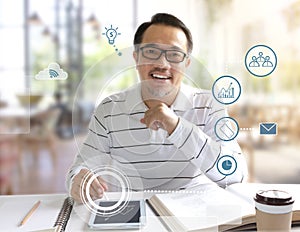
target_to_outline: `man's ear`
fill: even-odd
[[[133,53],[133,57],[135,61],[136,65],[138,62],[138,54],[135,50]]]
[[[191,61],[192,60],[188,57],[186,60],[185,64],[185,68],[186,68],[190,65]]]

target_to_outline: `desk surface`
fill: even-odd
[[[0,231],[30,231],[48,229],[53,227],[63,202],[67,195],[63,193],[64,194],[53,194],[31,195],[4,195],[0,196],[0,212],[1,218]],[[89,217],[89,213],[83,205],[78,205],[76,204],[72,212],[71,217],[67,225],[66,231],[96,231],[89,229],[86,223]],[[147,222],[146,226],[141,231],[150,232],[157,231],[162,232],[167,231],[161,223],[158,217],[156,217],[149,207],[150,206],[146,205]],[[22,219],[37,200],[41,200],[41,205],[31,217],[23,227],[17,227]],[[146,199],[152,196],[154,193],[132,193],[132,199]],[[244,192],[248,192],[248,195],[253,193],[256,189],[261,188],[262,185],[247,184]],[[288,185],[290,189],[296,189],[298,194],[300,191],[300,185]],[[108,193],[111,200],[118,199],[116,193]],[[300,227],[292,228],[292,231],[300,231]],[[277,185],[263,185],[264,187],[273,187]],[[281,188],[284,188],[284,185],[280,185]],[[114,232],[111,229],[110,232]],[[130,230],[125,231],[129,232]]]
[[[65,194],[44,194],[40,195],[22,195],[0,196],[0,212],[1,218],[0,231],[28,231],[49,229],[53,226],[64,200],[67,195]],[[71,217],[67,225],[66,231],[96,231],[89,229],[86,223],[89,217],[89,212],[85,209],[84,205],[75,205],[72,211]],[[147,205],[146,207],[147,223],[143,230],[144,231],[161,231],[159,232],[167,231]],[[18,227],[19,223],[37,200],[41,200],[40,206],[23,226]],[[133,199],[147,198],[151,195],[137,194],[133,193]],[[131,230],[135,232],[138,230]],[[114,232],[111,229],[110,232]],[[129,232],[130,230],[125,230]]]

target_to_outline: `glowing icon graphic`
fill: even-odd
[[[265,45],[256,45],[249,49],[245,57],[245,65],[248,71],[253,75],[259,77],[265,77],[269,75],[275,70],[277,63],[277,57],[274,51],[269,47]]]
[[[226,176],[228,176],[232,174],[236,171],[237,167],[237,163],[234,157],[233,157],[229,155],[225,155],[220,158],[217,163],[217,168],[220,173]]]
[[[215,125],[215,133],[217,137],[223,141],[230,141],[234,139],[237,135],[239,131],[239,127],[238,124],[235,119],[234,119],[230,117],[223,117],[218,120]]]
[[[265,123],[261,123],[259,124],[260,130],[260,135],[277,135],[277,123],[271,122],[267,122]]]
[[[273,63],[270,60],[270,56],[263,57],[263,52],[259,52],[258,55],[258,57],[254,56],[252,56],[252,60],[249,64],[249,67],[273,67]]]
[[[232,81],[226,90],[224,87],[220,90],[218,94],[218,98],[234,98],[234,88],[232,86]]]
[[[118,35],[122,34],[117,32],[118,28],[118,27],[114,28],[113,29],[112,24],[110,28],[106,28],[105,26],[106,32],[101,34],[105,35],[106,35],[106,36],[108,40],[109,44],[113,45],[115,42],[115,40],[117,36]]]
[[[226,75],[227,76],[222,76],[217,79],[214,83],[212,88],[212,92],[214,97],[219,103],[227,105],[231,104],[237,101],[241,94],[241,86],[238,80],[232,76]]]
[[[40,71],[35,77],[35,79],[40,80],[64,80],[68,78],[68,73],[63,70],[58,63],[53,63],[55,62],[48,64],[48,67],[43,70]]]
[[[49,69],[49,74],[51,78],[56,77],[60,76],[59,75],[57,71],[53,69]]]
[[[225,160],[227,161],[223,161],[222,166],[223,169],[226,170],[230,170],[232,166],[232,162],[229,160]]]

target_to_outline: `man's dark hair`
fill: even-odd
[[[192,52],[193,46],[192,36],[190,31],[183,22],[176,17],[170,14],[164,13],[158,13],[154,15],[153,15],[151,19],[151,21],[142,23],[138,28],[135,34],[134,39],[134,43],[136,51],[138,49],[137,45],[141,44],[143,37],[145,31],[152,25],[160,24],[174,27],[179,28],[185,33],[187,39],[188,51],[189,55]]]

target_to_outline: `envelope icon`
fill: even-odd
[[[263,135],[276,135],[277,133],[277,123],[271,122],[264,122],[266,123],[262,123],[258,124],[260,125],[260,134]]]

